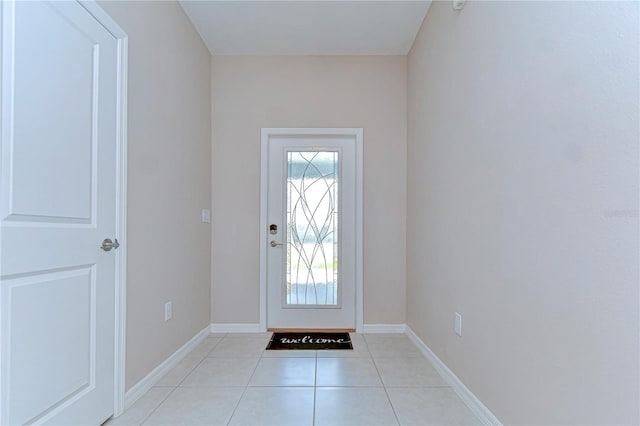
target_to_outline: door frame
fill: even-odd
[[[127,136],[128,64],[128,35],[105,10],[101,8],[95,0],[75,0],[83,7],[116,39],[118,67],[117,74],[117,96],[116,105],[117,109],[116,172],[116,236],[120,243],[119,249],[115,251],[115,289],[114,336],[114,397],[113,418],[121,415],[125,409],[125,372],[126,350],[126,269],[127,247]]]
[[[353,138],[355,142],[356,182],[356,217],[355,232],[356,236],[355,313],[355,320],[356,332],[362,332],[363,328],[363,128],[261,128],[261,170],[260,193],[260,308],[260,321],[259,328],[263,331],[267,331],[267,242],[268,238],[267,227],[268,171],[269,145],[271,137],[286,136],[301,136],[306,137],[321,136],[340,136]]]

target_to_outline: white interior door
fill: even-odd
[[[2,101],[1,272],[1,342],[0,359],[1,381],[0,424],[100,424],[114,412],[114,348],[115,250],[103,251],[100,246],[104,239],[116,238],[116,164],[118,81],[117,40],[78,2],[19,2],[2,2]]]
[[[359,274],[358,249],[358,206],[359,192],[357,174],[357,135],[297,133],[270,135],[262,141],[267,152],[267,183],[266,233],[265,237],[267,290],[267,328],[339,329],[356,329],[356,285]]]

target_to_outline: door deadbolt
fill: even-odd
[[[269,230],[270,234],[274,235],[277,234],[277,226],[276,224],[272,224],[269,226]]]

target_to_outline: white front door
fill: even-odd
[[[103,239],[123,238],[116,234],[116,160],[118,96],[118,41],[78,2],[18,2],[2,2],[2,112],[1,233],[0,276],[1,282],[0,423],[4,425],[25,424],[100,424],[114,413],[114,366],[115,262],[117,251],[100,249]]]
[[[263,129],[263,149],[266,155],[266,203],[265,238],[261,243],[266,254],[267,328],[318,329],[356,329],[357,282],[359,275],[359,201],[360,194],[357,156],[361,139],[361,130],[345,134],[337,129],[332,133],[325,129],[289,129],[279,132],[274,129]]]

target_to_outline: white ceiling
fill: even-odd
[[[429,7],[431,1],[300,1],[182,0],[181,4],[213,55],[404,55],[408,53]]]

